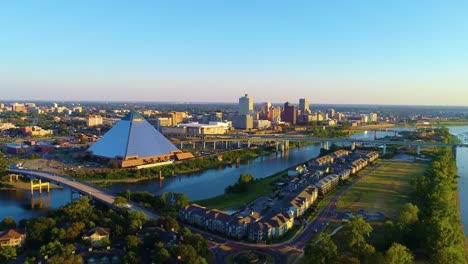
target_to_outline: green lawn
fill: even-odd
[[[422,175],[426,169],[428,165],[427,163],[403,162],[395,161],[390,161],[383,165],[375,171],[362,179],[347,191],[338,201],[337,206],[338,210],[356,212],[361,209],[367,212],[382,212],[388,217],[392,218],[396,217],[404,204],[410,202],[414,202],[411,196],[412,192],[411,179],[418,175]]]
[[[258,180],[251,184],[247,192],[239,193],[228,193],[204,200],[194,201],[192,202],[206,207],[210,209],[214,208],[221,209],[233,209],[238,208],[253,201],[257,198],[263,196],[268,196],[272,194],[274,190],[279,187],[274,185],[274,183],[279,180],[283,179],[284,176],[287,175],[287,171],[282,171],[282,172],[275,174],[272,176]]]

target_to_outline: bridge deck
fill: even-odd
[[[95,200],[99,201],[112,208],[116,208],[113,204],[116,196],[105,191],[89,183],[85,182],[77,181],[71,178],[64,176],[42,171],[29,170],[23,169],[8,169],[8,172],[27,176],[49,181],[57,184],[61,186],[66,187],[83,194],[91,196]],[[132,203],[129,203],[129,210],[134,211],[143,211],[147,215],[148,219],[159,218],[159,215],[147,209]]]

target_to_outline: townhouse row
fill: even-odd
[[[197,226],[203,229],[222,234],[238,239],[248,239],[254,241],[264,241],[278,238],[287,233],[287,231],[293,227],[295,218],[301,216],[314,202],[318,196],[318,191],[315,186],[309,185],[296,195],[292,196],[290,200],[283,204],[280,209],[263,216],[256,212],[252,212],[247,216],[235,215],[231,215],[227,212],[216,209],[210,210],[196,204],[189,205],[180,210],[179,216],[182,221],[191,225]]]

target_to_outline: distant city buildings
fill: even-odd
[[[278,123],[282,121],[281,117],[282,113],[282,111],[281,107],[277,106],[273,106],[271,107],[270,108],[270,119],[268,119],[272,122],[274,122]]]
[[[26,108],[24,104],[17,103],[13,103],[12,106],[12,111],[14,112],[18,112],[27,113],[27,112]]]
[[[210,122],[207,124],[201,124],[197,122],[192,122],[188,123],[183,123],[173,126],[162,127],[162,133],[166,135],[173,136],[193,136],[214,135],[218,135],[225,134],[229,129],[229,124],[221,122]]]
[[[284,105],[284,121],[289,123],[293,125],[295,125],[297,121],[297,108],[293,105],[288,102],[287,101]]]
[[[239,98],[239,115],[249,115],[253,114],[254,110],[253,103],[253,99],[248,96],[248,94],[245,94],[245,96]]]
[[[88,127],[99,126],[103,124],[103,120],[102,116],[98,115],[88,115],[87,118],[87,125]]]
[[[44,136],[48,136],[53,135],[53,131],[52,130],[42,129],[41,127],[37,126],[28,126],[26,127],[20,127],[19,129],[22,134],[26,136],[37,136],[41,137]]]
[[[236,115],[232,117],[232,123],[234,128],[239,129],[248,130],[253,128],[253,117],[250,115]]]
[[[310,111],[309,104],[310,106],[310,100],[308,99],[299,99],[299,110],[301,114],[308,114]]]

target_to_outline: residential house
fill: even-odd
[[[110,235],[110,228],[94,227],[96,228],[89,229],[84,231],[82,238],[84,240],[90,240],[92,246],[98,246],[101,240],[105,239],[105,238],[109,239]]]
[[[10,230],[4,232],[0,232],[0,247],[12,246],[13,247],[19,246],[23,246],[26,240],[26,234],[21,233],[14,229],[10,229]]]

